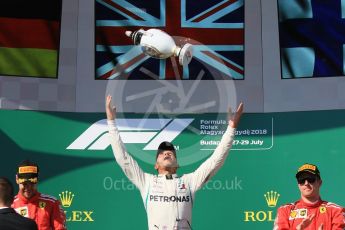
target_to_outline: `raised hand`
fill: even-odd
[[[311,214],[313,215],[310,215],[301,222],[296,228],[296,230],[302,230],[306,228],[310,225],[312,221],[315,216],[315,214]],[[321,227],[321,230],[323,229],[323,225],[319,226]],[[320,230],[320,228],[317,229]]]
[[[108,120],[114,120],[116,117],[116,110],[115,106],[112,105],[112,98],[109,94],[106,98],[106,104],[105,102],[106,111],[106,115]]]
[[[229,120],[229,126],[231,126],[233,128],[237,128],[239,122],[243,112],[243,103],[241,102],[238,107],[235,113],[233,115],[230,107],[229,108],[228,114]]]

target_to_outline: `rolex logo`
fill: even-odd
[[[278,192],[272,191],[270,191],[265,194],[264,195],[265,198],[268,206],[271,207],[276,207],[280,194],[276,193]]]
[[[90,210],[81,209],[77,210],[64,210],[64,212],[66,216],[66,221],[69,222],[94,222],[93,215],[94,211]],[[72,192],[66,190],[66,191],[61,192],[59,195],[61,203],[63,207],[71,209],[70,206],[71,206],[73,201],[74,195]]]
[[[272,222],[274,221],[275,211],[274,209],[268,210],[270,209],[259,209],[249,210],[244,211],[244,222]],[[264,194],[264,196],[267,204],[269,208],[271,208],[276,207],[277,203],[280,196],[276,191],[269,191]]]
[[[59,194],[59,195],[61,203],[63,207],[70,207],[72,203],[74,196],[75,195],[71,192],[69,191],[65,191]]]

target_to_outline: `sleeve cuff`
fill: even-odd
[[[117,129],[116,127],[116,123],[115,120],[107,120],[108,129],[109,133],[115,133]]]
[[[236,130],[236,128],[234,128],[229,125],[228,126],[226,132],[228,132],[232,135],[235,136]]]
[[[107,120],[107,124],[109,125],[113,125],[114,127],[115,123],[115,120]]]

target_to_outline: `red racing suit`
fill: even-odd
[[[15,197],[12,207],[20,214],[25,217],[35,220],[38,226],[38,230],[65,230],[67,229],[65,225],[66,218],[59,201],[55,198],[51,196],[42,194],[37,192],[32,198],[28,199],[22,196],[19,192]]]
[[[274,225],[274,230],[295,230],[298,225],[308,216],[315,214],[315,216],[312,221],[310,225],[305,230],[317,230],[322,223],[323,225],[323,230],[341,230],[345,229],[345,210],[344,208],[333,203],[321,200],[314,204],[308,204],[300,200],[293,203],[282,206],[278,209],[277,214]]]

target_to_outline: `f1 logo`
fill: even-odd
[[[156,150],[161,142],[166,141],[172,142],[194,119],[116,119],[116,123],[120,133],[120,135],[124,143],[147,143],[143,150]],[[108,130],[106,119],[104,119],[94,123],[67,147],[67,149],[82,150],[88,149],[89,150],[105,150],[110,144],[107,136]]]

